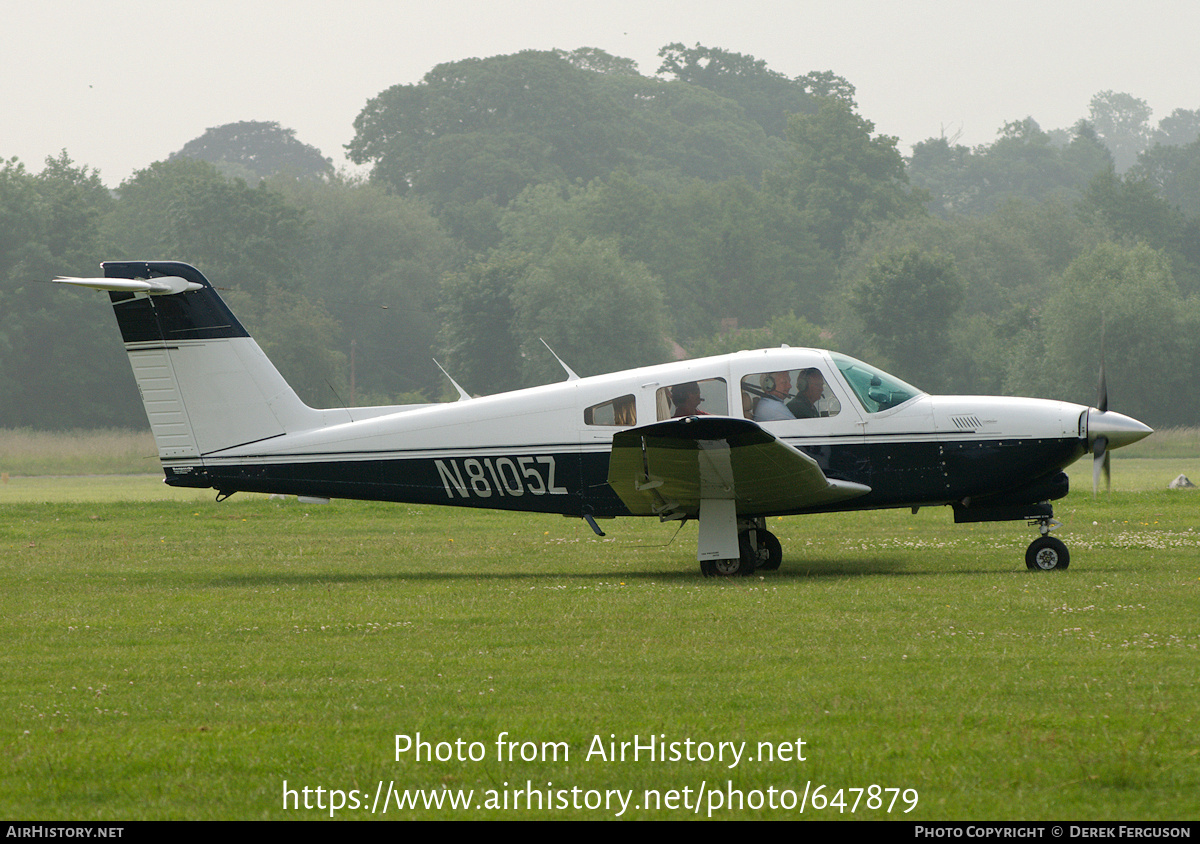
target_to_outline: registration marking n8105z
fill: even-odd
[[[568,495],[567,488],[555,484],[556,465],[554,456],[521,456],[517,457],[447,459],[436,459],[435,464],[448,498],[453,500],[456,494],[462,498],[478,497],[479,498],[531,495]]]

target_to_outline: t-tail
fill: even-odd
[[[108,291],[162,462],[199,459],[232,448],[330,424],[329,412],[309,408],[295,393],[200,271],[182,262],[104,262],[104,278],[61,278],[59,283]],[[346,411],[332,411],[340,417],[345,422]]]

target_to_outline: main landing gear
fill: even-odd
[[[700,562],[701,572],[707,577],[750,576],[757,570],[774,571],[780,567],[782,560],[782,547],[777,537],[765,528],[765,518],[738,520],[738,541],[739,557],[735,559],[707,559]]]
[[[1030,543],[1025,556],[1028,569],[1041,571],[1064,570],[1068,567],[1070,558],[1067,546],[1060,540],[1049,535],[1050,530],[1062,524],[1051,516],[1042,516],[1028,523],[1038,526],[1041,536]]]
[[[705,577],[748,576],[759,570],[772,571],[779,569],[782,559],[782,549],[778,538],[765,528],[765,518],[736,519],[736,534],[738,557],[724,556],[700,559],[700,570]],[[1071,558],[1067,546],[1060,540],[1050,535],[1050,531],[1062,524],[1051,515],[1041,515],[1028,520],[1029,526],[1037,526],[1041,535],[1029,545],[1025,556],[1028,569],[1038,571],[1066,570]],[[733,516],[728,524],[732,541]],[[732,549],[721,553],[728,555]]]

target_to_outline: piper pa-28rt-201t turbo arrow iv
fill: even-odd
[[[1024,520],[1040,529],[1025,557],[1030,569],[1066,569],[1067,546],[1048,533],[1056,523],[1051,502],[1068,493],[1065,467],[1091,451],[1097,480],[1111,449],[1143,439],[1152,429],[1129,417],[1108,410],[1103,388],[1097,407],[1025,398],[932,396],[854,358],[824,350],[784,347],[671,363],[581,379],[569,370],[564,382],[494,395],[441,404],[328,409],[311,409],[300,400],[198,269],[179,262],[107,262],[103,278],[61,278],[61,284],[108,290],[169,485],[216,489],[220,500],[238,491],[521,510],[581,517],[600,535],[597,519],[630,516],[699,520],[698,559],[705,575],[732,575],[779,568],[781,544],[766,528],[766,517],[825,512],[949,505],[957,522]]]

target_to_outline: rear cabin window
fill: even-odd
[[[586,408],[584,412],[584,421],[586,425],[605,426],[633,426],[637,424],[635,397],[630,394],[599,404]]]
[[[722,378],[713,378],[686,382],[658,389],[656,395],[656,407],[658,420],[687,417],[697,415],[729,415],[727,382]]]

